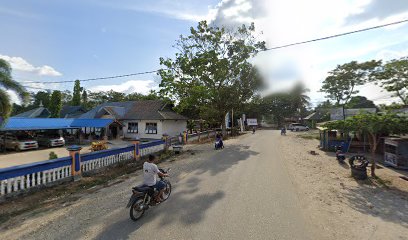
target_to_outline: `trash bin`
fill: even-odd
[[[367,170],[366,168],[369,162],[364,155],[355,155],[350,158],[349,161],[351,172],[352,177],[358,180],[365,180],[367,177]]]

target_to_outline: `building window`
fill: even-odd
[[[157,123],[146,123],[146,127],[145,132],[147,134],[157,134]]]
[[[138,133],[138,123],[136,122],[130,122],[129,121],[128,126],[127,132],[130,133]]]

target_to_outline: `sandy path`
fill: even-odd
[[[399,189],[388,189],[370,181],[358,182],[351,178],[348,164],[340,165],[333,156],[317,149],[318,141],[298,138],[295,133],[288,133],[288,137],[281,137],[282,149],[286,157],[286,162],[294,181],[303,201],[303,206],[309,214],[311,220],[320,230],[326,239],[408,239],[408,193],[407,188]],[[408,187],[408,182],[394,177],[393,181],[398,181],[399,186]],[[381,172],[391,171],[386,169],[377,171],[378,176],[385,175]],[[307,153],[312,150],[320,154],[315,156]]]

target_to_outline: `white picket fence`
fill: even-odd
[[[70,156],[62,158],[7,168],[0,169],[0,197],[2,197],[12,193],[23,191],[34,187],[50,185],[55,182],[72,177],[72,160]],[[86,172],[105,167],[122,161],[135,159],[136,147],[133,145],[127,147],[107,150],[84,154],[81,155],[81,168],[83,172]],[[165,142],[161,141],[139,144],[139,155],[142,156],[162,151],[165,147]]]
[[[71,176],[71,157],[66,158],[54,159],[54,160],[18,166],[4,169],[0,169],[0,196],[32,188],[32,187],[49,184]]]
[[[109,150],[81,155],[81,163],[82,171],[85,172],[94,170],[105,167],[110,165],[115,164],[121,161],[129,160],[134,159],[134,147],[132,146],[130,147],[119,149]]]

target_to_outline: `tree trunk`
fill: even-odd
[[[375,156],[379,140],[378,142],[378,140],[376,135],[372,134],[370,134],[371,140],[372,138],[371,145],[371,161],[370,159],[371,167],[371,175],[372,177],[376,177],[375,171],[376,167],[376,163]]]

